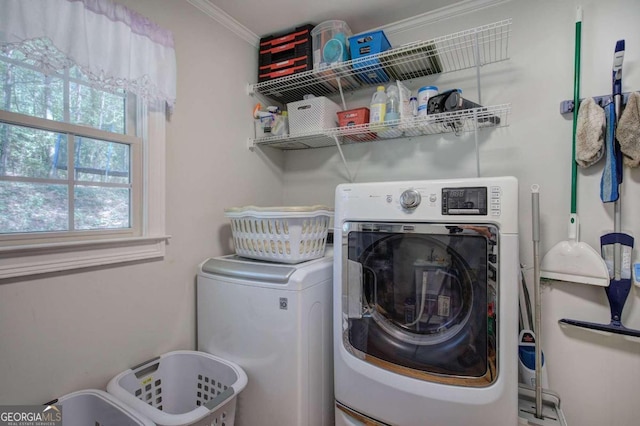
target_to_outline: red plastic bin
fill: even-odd
[[[369,108],[364,107],[337,112],[339,127],[348,127],[364,125],[368,124],[370,112]],[[354,129],[354,133],[356,131],[360,133],[348,134],[344,138],[355,141],[367,141],[375,139],[376,135],[370,132],[361,133],[363,129]],[[344,131],[348,132],[348,129]]]

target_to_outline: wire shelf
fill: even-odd
[[[390,121],[383,124],[365,124],[327,129],[320,134],[313,132],[287,136],[276,136],[254,139],[253,144],[259,146],[267,146],[283,150],[294,150],[335,146],[337,141],[342,145],[383,140],[421,136],[426,135],[450,133],[460,134],[488,128],[504,127],[508,125],[508,116],[510,112],[510,103],[500,105],[455,111],[406,119]]]
[[[302,134],[279,136],[266,137],[252,140],[254,145],[263,147],[266,146],[283,150],[294,150],[327,147],[336,145],[334,138],[329,133],[330,128],[326,133],[319,133],[316,131]]]
[[[267,97],[284,104],[302,99],[303,95],[310,94],[317,96],[326,96],[345,91],[352,91],[364,87],[388,82],[387,76],[395,80],[406,80],[441,73],[447,73],[503,61],[509,58],[509,42],[512,20],[509,19],[426,41],[412,43],[380,53],[340,63],[321,70],[311,70],[272,80],[250,85],[250,91]]]

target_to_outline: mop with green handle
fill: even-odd
[[[543,258],[540,266],[541,270],[541,277],[545,279],[571,282],[603,286],[609,285],[609,278],[606,265],[598,252],[588,244],[579,241],[579,221],[577,211],[577,164],[575,160],[576,153],[577,114],[580,101],[579,95],[580,89],[580,60],[582,10],[580,6],[577,10],[575,29],[574,93],[573,131],[572,144],[571,203],[571,212],[568,225],[568,240],[560,242],[550,249]]]

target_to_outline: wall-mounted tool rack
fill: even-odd
[[[574,99],[561,101],[560,106],[560,114],[564,114],[573,113],[574,109],[574,100]],[[613,98],[611,94],[607,95],[597,96],[592,97],[599,106],[603,107],[612,102]],[[622,106],[626,105],[629,96],[632,92],[624,92],[622,95]],[[585,99],[583,98],[579,101],[581,102]]]

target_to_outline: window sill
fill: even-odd
[[[0,280],[5,279],[91,267],[164,257],[166,241],[171,237],[167,236],[154,236],[103,240],[92,240],[62,243],[55,243],[8,247],[0,247]]]

